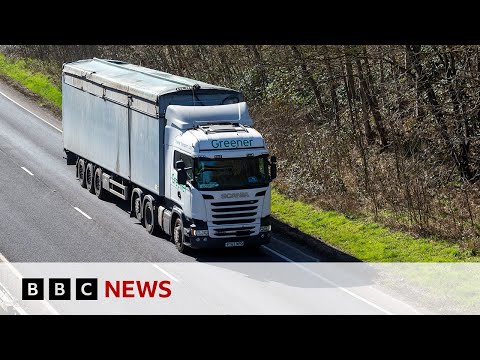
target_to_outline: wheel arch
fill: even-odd
[[[176,206],[175,205],[172,209],[172,214],[170,227],[171,229],[171,234],[173,234],[173,230],[176,219],[179,218],[183,221],[181,222],[184,223],[184,215],[182,210]]]

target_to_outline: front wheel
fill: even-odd
[[[186,246],[184,242],[183,223],[180,217],[177,217],[175,221],[173,232],[172,236],[177,250],[181,253],[185,253],[188,251],[188,247]]]

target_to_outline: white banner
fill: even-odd
[[[480,264],[450,263],[244,263],[0,263],[0,314],[480,314]]]

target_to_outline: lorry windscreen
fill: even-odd
[[[195,176],[193,184],[198,190],[225,190],[264,187],[268,186],[268,182],[267,155],[262,156],[242,158],[218,159],[204,159],[200,158],[196,159],[194,168]]]

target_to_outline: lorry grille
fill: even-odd
[[[246,201],[220,202],[215,202],[211,203],[212,216],[213,220],[212,223],[215,225],[240,224],[246,224],[253,223],[256,218],[258,206],[258,200],[250,200]]]
[[[214,226],[210,229],[212,237],[228,238],[253,236],[257,234],[259,230],[259,225],[255,223],[259,221],[258,212],[262,210],[259,202],[259,198],[254,200],[227,201],[223,202],[215,201],[209,202],[210,224]]]

